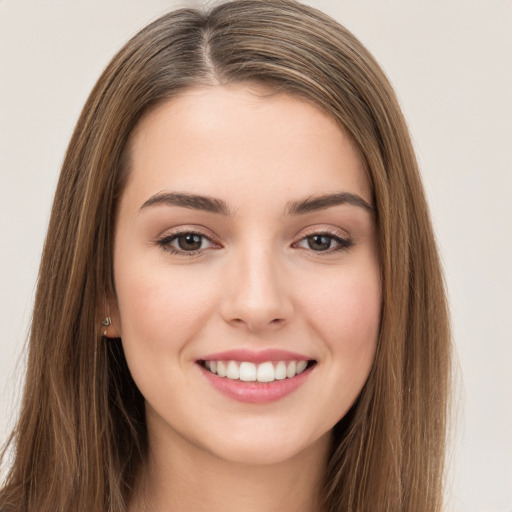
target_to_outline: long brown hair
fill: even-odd
[[[255,82],[308,99],[321,107],[349,134],[364,161],[372,187],[377,215],[383,295],[382,326],[373,368],[363,391],[349,413],[335,426],[324,491],[324,508],[329,511],[435,512],[441,509],[444,451],[450,364],[450,335],[443,280],[428,210],[409,134],[391,85],[371,55],[349,31],[319,11],[290,0],[238,0],[218,5],[209,11],[182,9],[165,15],[142,30],[115,56],[96,84],[82,112],[67,151],[55,197],[40,270],[30,339],[27,376],[19,421],[10,441],[14,449],[13,463],[0,494],[0,507],[4,512],[125,511],[135,477],[147,453],[144,402],[128,371],[120,341],[106,341],[100,329],[108,294],[113,294],[112,247],[116,206],[126,178],[126,142],[139,119],[150,108],[192,86]]]

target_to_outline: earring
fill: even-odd
[[[112,322],[110,317],[107,317],[100,323],[103,324],[101,325],[106,327],[103,333],[104,336],[107,336],[108,326],[110,326]]]

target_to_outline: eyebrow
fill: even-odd
[[[159,205],[177,206],[186,208],[199,210],[224,215],[229,215],[230,213],[228,206],[224,201],[210,197],[184,193],[175,193],[161,192],[152,196],[141,206],[141,210],[152,206]]]
[[[328,194],[316,196],[311,196],[302,200],[289,203],[287,213],[290,215],[299,215],[317,211],[339,205],[349,204],[350,205],[362,208],[373,215],[375,214],[375,208],[361,197],[358,195],[346,192],[339,192],[341,193]]]
[[[159,205],[177,206],[192,209],[228,216],[230,215],[230,210],[226,203],[222,200],[206,196],[184,193],[161,192],[152,196],[141,205],[141,210],[154,206]],[[347,204],[361,208],[374,215],[376,211],[374,207],[358,195],[346,192],[340,192],[342,193],[328,194],[317,196],[311,196],[301,200],[290,202],[287,204],[286,213],[292,216],[305,214],[329,208],[335,206]]]

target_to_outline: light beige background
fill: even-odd
[[[456,512],[512,512],[512,66],[512,0],[312,0],[307,2],[328,12],[354,32],[376,56],[395,85],[415,141],[446,270],[460,370],[454,442],[451,449],[451,488],[447,509]],[[201,3],[157,0],[0,0],[0,401],[0,440],[4,440],[15,415],[23,371],[22,349],[28,325],[37,269],[54,188],[68,139],[84,101],[104,66],[126,39],[138,29],[173,6]]]

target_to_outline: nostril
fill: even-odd
[[[269,320],[254,318],[246,319],[235,317],[228,321],[235,326],[241,326],[245,325],[248,329],[252,331],[256,331],[267,328],[272,327],[279,327],[286,323],[286,318],[276,318]]]

